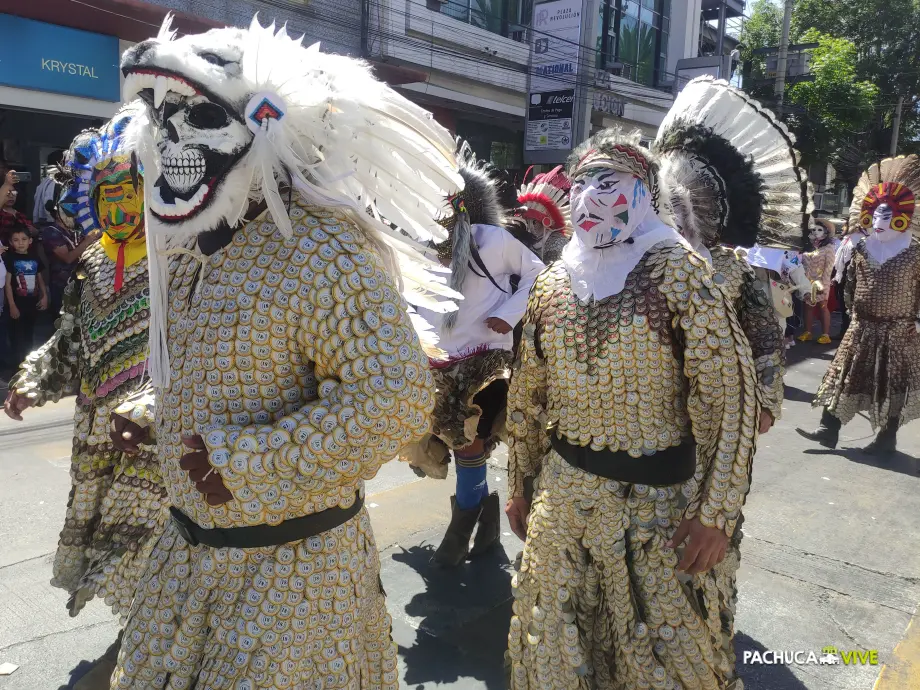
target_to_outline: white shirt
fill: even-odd
[[[33,217],[33,221],[36,225],[48,222],[52,222],[53,218],[46,208],[46,202],[53,199],[55,184],[51,177],[45,177],[37,187],[34,198]]]
[[[447,352],[450,358],[461,358],[479,350],[502,349],[511,351],[513,344],[513,333],[500,334],[488,328],[484,322],[487,318],[494,317],[501,319],[513,327],[522,319],[525,312],[530,290],[539,274],[545,267],[538,257],[501,227],[477,224],[471,227],[472,236],[484,264],[495,281],[505,292],[500,291],[487,277],[480,277],[482,271],[472,259],[462,289],[464,298],[460,303],[453,327],[446,331],[443,327],[443,315],[418,307],[418,313],[435,328],[439,336],[438,347]],[[517,292],[511,293],[510,279],[512,275],[520,276]]]

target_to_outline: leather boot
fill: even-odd
[[[478,520],[478,525],[470,554],[476,556],[484,553],[500,540],[500,506],[498,492],[492,492],[479,504],[482,510]]]
[[[839,438],[839,432],[842,425],[839,419],[833,415],[825,408],[822,413],[821,420],[818,427],[812,432],[807,431],[800,428],[796,428],[796,432],[800,435],[825,447],[833,449],[836,448]]]
[[[864,448],[864,452],[870,455],[884,456],[893,454],[896,450],[896,446],[898,425],[898,421],[895,419],[890,421],[885,426],[881,428],[876,437],[871,443]]]
[[[465,560],[469,552],[469,542],[482,511],[482,504],[471,509],[462,510],[457,507],[456,496],[451,496],[451,503],[452,518],[446,533],[440,545],[434,555],[434,560],[439,564],[446,567],[455,567]]]

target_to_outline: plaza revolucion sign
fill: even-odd
[[[58,93],[112,102],[120,102],[119,53],[118,38],[8,15],[0,13],[0,84],[34,90]]]

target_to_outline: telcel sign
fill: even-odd
[[[113,102],[120,102],[119,55],[118,38],[45,23],[0,13],[0,84],[42,91],[59,93]]]

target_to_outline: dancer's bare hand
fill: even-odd
[[[689,574],[696,574],[706,572],[722,561],[725,556],[729,539],[722,529],[706,527],[702,524],[697,516],[691,519],[684,518],[673,536],[665,545],[669,548],[676,548],[684,544],[689,536],[689,544],[685,547],[682,559],[678,565],[678,569]]]
[[[771,429],[775,422],[772,414],[767,410],[762,410],[760,414],[759,427],[759,434],[763,435]]]
[[[140,452],[139,444],[147,442],[149,435],[149,429],[141,427],[127,418],[115,413],[111,414],[111,423],[110,438],[115,448],[125,453],[133,455]]]
[[[34,400],[18,393],[14,391],[10,391],[4,403],[4,410],[8,417],[17,421],[22,421],[21,413],[26,409],[34,404]]]
[[[210,464],[208,457],[208,451],[201,436],[196,435],[182,437],[183,446],[191,450],[184,454],[180,461],[180,468],[186,471],[197,490],[203,494],[206,502],[213,506],[220,505],[232,500],[232,494],[225,486],[221,476]]]
[[[500,334],[507,334],[512,330],[512,326],[502,319],[495,317],[490,317],[485,320],[486,327],[493,331]]]
[[[505,512],[510,524],[512,530],[522,541],[526,541],[527,525],[527,521],[530,509],[530,503],[523,497],[512,497],[507,502],[505,508]]]

